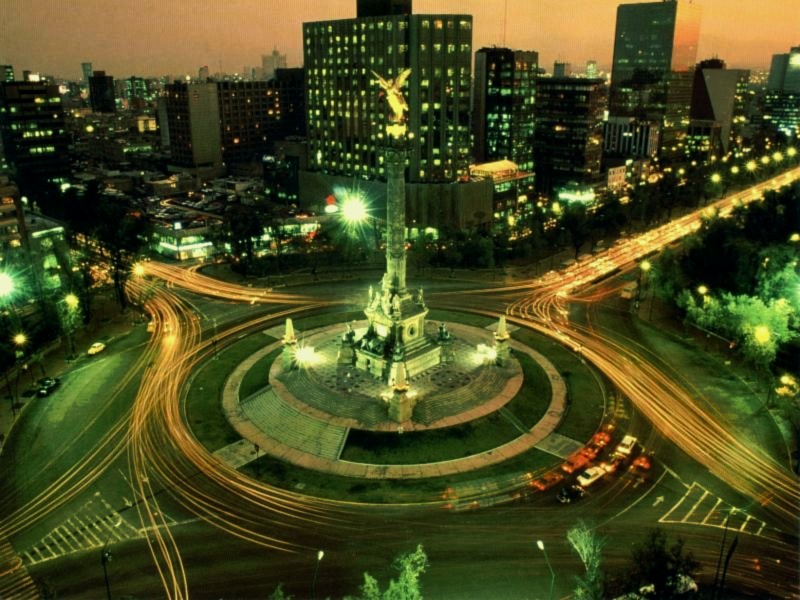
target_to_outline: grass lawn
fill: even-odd
[[[559,458],[534,449],[501,464],[467,473],[421,480],[365,480],[333,476],[293,466],[268,456],[264,456],[240,469],[246,474],[282,488],[318,496],[381,503],[435,501],[446,488],[484,478],[514,479],[527,472],[536,474],[559,463]],[[518,437],[519,432],[498,413],[456,427],[422,432],[392,433],[351,431],[342,456],[344,460],[377,464],[412,464],[455,459],[485,451]],[[221,392],[226,378],[241,361],[274,339],[260,334],[253,334],[220,352],[219,359],[207,361],[198,371],[187,394],[186,409],[189,426],[205,448],[213,451],[238,440],[239,436],[226,421],[220,407]],[[543,336],[524,329],[511,333],[514,337],[548,357],[566,380],[570,391],[570,408],[557,432],[579,440],[589,439],[602,419],[602,392],[596,379],[574,354]],[[543,416],[549,403],[550,383],[543,370],[526,354],[514,353],[522,368],[525,379],[523,387],[506,407],[526,426],[531,427]],[[295,320],[296,329],[303,331],[363,318],[363,310],[325,313]],[[262,388],[270,365],[281,354],[278,349],[257,362],[244,376],[240,393],[244,398]],[[450,321],[483,328],[495,320],[477,315],[431,310],[428,319]]]

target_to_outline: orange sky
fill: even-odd
[[[231,73],[260,63],[260,54],[270,52],[274,45],[288,54],[290,66],[300,66],[302,40],[301,23],[307,21],[355,17],[355,0],[0,0],[0,64],[11,63],[19,74],[24,69],[78,79],[82,61],[91,61],[96,69],[103,69],[115,76],[196,73],[199,66],[207,64],[212,72],[222,69]],[[608,66],[611,58],[617,0],[414,0],[414,12],[463,12],[475,16],[474,49],[490,44],[539,51],[541,64],[550,71],[556,58],[582,66],[589,58]],[[733,67],[768,68],[771,55],[800,44],[800,0],[693,0],[704,7],[698,59],[717,55]]]

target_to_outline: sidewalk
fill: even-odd
[[[75,359],[67,360],[69,349],[69,342],[64,335],[45,347],[36,349],[42,353],[42,362],[30,362],[31,348],[27,348],[25,360],[19,366],[19,375],[16,367],[3,374],[0,384],[0,454],[15,422],[31,403],[40,400],[33,386],[34,382],[43,377],[60,378],[72,368],[73,364],[86,354],[87,349],[94,341],[104,341],[127,334],[135,326],[134,319],[141,317],[136,307],[129,307],[124,314],[120,312],[118,304],[110,298],[108,292],[104,291],[93,298],[92,311],[92,320],[76,332],[74,337]],[[12,410],[12,401],[9,395],[9,388],[16,401]],[[60,389],[56,389],[52,395],[57,395]]]

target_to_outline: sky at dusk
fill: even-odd
[[[195,74],[201,65],[208,65],[211,71],[240,72],[244,66],[260,66],[260,56],[276,47],[288,55],[289,67],[302,65],[302,22],[355,17],[355,0],[0,0],[0,64],[12,64],[18,76],[23,69],[75,79],[80,78],[80,63],[86,61],[116,77]],[[590,59],[596,59],[602,67],[611,64],[617,0],[414,0],[414,13],[464,13],[474,15],[474,49],[494,45],[539,51],[541,65],[551,71],[553,60],[560,59],[581,67]],[[768,68],[772,54],[787,52],[791,46],[800,45],[800,0],[693,0],[703,8],[698,60],[717,55],[731,67]]]

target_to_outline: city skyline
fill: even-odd
[[[207,0],[192,3],[189,11],[182,2],[143,0],[135,5],[102,3],[98,0],[80,0],[64,11],[62,2],[54,0],[7,0],[3,6],[3,34],[0,38],[0,62],[13,65],[17,73],[27,70],[78,80],[80,76],[80,63],[88,61],[116,77],[194,74],[200,66],[208,65],[210,72],[239,72],[244,65],[255,66],[275,47],[288,55],[289,66],[300,66],[302,59],[302,23],[355,17],[355,0],[332,0],[323,4],[309,0],[286,3],[255,0],[234,0],[223,4]],[[492,45],[539,52],[540,64],[550,71],[554,60],[572,62],[574,70],[582,70],[587,60],[597,60],[601,68],[608,70],[611,60],[617,6],[631,1],[605,0],[589,3],[582,0],[494,0],[488,3],[477,0],[415,0],[414,13],[471,13],[475,23],[473,51]],[[799,43],[796,32],[800,30],[800,15],[783,0],[764,0],[758,3],[735,0],[706,0],[699,3],[703,10],[698,59],[718,56],[732,67],[768,69],[771,56]]]

